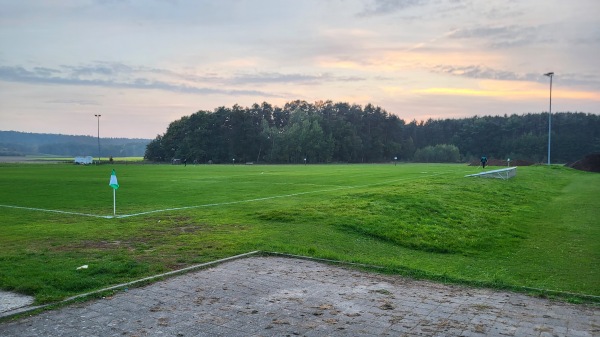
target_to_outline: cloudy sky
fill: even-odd
[[[213,110],[217,107],[267,102],[279,106],[296,99],[312,102],[324,100],[377,105],[407,121],[471,116],[537,113],[549,110],[549,78],[542,75],[553,70],[552,111],[577,111],[600,114],[600,0],[200,0],[0,0],[0,130],[88,135],[97,135],[96,114],[100,114],[100,137],[152,138],[165,132],[170,122],[200,110]]]

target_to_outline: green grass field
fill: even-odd
[[[595,296],[600,296],[600,175],[556,166],[519,167],[517,177],[507,180],[463,177],[480,169],[463,165],[419,164],[383,165],[323,165],[273,166],[251,165],[103,165],[99,166],[0,164],[0,288],[36,296],[37,303],[47,303],[77,294],[194,264],[255,250],[283,252],[381,266],[387,272],[442,281],[519,290],[525,287]],[[116,169],[121,188],[117,190],[117,218],[101,218],[113,214],[113,195],[108,183],[112,168]],[[89,265],[88,269],[76,270],[80,265]],[[40,210],[71,212],[76,214],[49,212]]]

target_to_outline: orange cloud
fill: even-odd
[[[543,86],[538,83],[511,81],[481,81],[478,88],[463,88],[435,87],[413,90],[412,93],[425,94],[459,96],[496,97],[503,98],[511,100],[516,99],[544,98],[549,96],[549,87]],[[554,88],[552,92],[552,98],[595,100],[600,101],[600,92],[580,91],[569,89],[558,89]]]
[[[369,66],[365,64],[349,60],[340,60],[329,58],[321,58],[323,59],[317,60],[318,66],[323,68],[354,69],[359,69],[368,68]]]
[[[364,55],[356,55],[356,57],[348,59],[341,59],[333,57],[322,57],[317,59],[317,66],[328,69],[337,68],[381,72],[406,71],[416,71],[429,70],[433,69],[441,64],[451,64],[458,67],[484,63],[491,66],[502,63],[499,56],[489,53],[477,51],[471,51],[467,53],[448,50],[429,49],[412,49],[389,51],[382,50]]]

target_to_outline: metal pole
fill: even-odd
[[[100,149],[100,145],[99,128],[99,118],[102,116],[99,114],[95,114],[95,117],[97,117],[98,123],[98,154],[98,163],[100,163],[101,152]]]
[[[551,114],[552,94],[552,81],[554,73],[553,72],[549,72],[549,73],[543,75],[550,77],[550,81],[549,110],[548,132],[548,152],[547,156],[548,160],[547,161],[547,165],[551,165]]]

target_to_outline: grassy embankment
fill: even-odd
[[[388,272],[452,282],[507,288],[528,287],[600,296],[600,175],[558,167],[520,167],[516,178],[507,181],[462,177],[479,169],[462,165],[412,165],[235,166],[107,165],[93,166],[0,164],[0,204],[89,214],[112,215],[112,190],[108,185],[111,168],[116,168],[121,187],[117,192],[117,215],[188,206],[200,207],[121,218],[109,219],[0,207],[0,288],[34,295],[38,303],[45,303],[88,291],[193,264],[255,250],[274,251],[383,266]],[[75,270],[86,263],[89,269]]]

